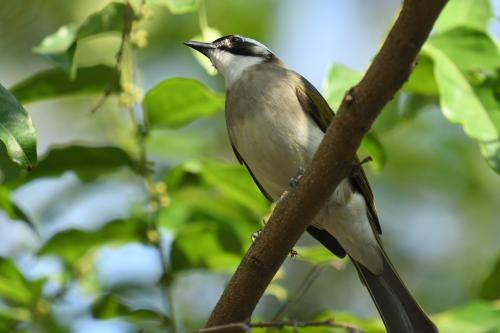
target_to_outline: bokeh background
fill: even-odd
[[[423,307],[430,313],[438,313],[467,304],[478,298],[484,281],[491,272],[500,255],[500,225],[499,220],[500,178],[485,162],[476,143],[465,135],[461,126],[449,123],[436,106],[409,117],[402,117],[399,125],[379,133],[385,160],[383,167],[367,166],[382,224],[384,243],[399,272]],[[12,199],[34,224],[35,228],[0,213],[0,256],[10,258],[30,282],[45,276],[44,295],[55,295],[64,285],[64,294],[50,304],[55,320],[66,330],[73,332],[136,332],[138,327],[122,319],[100,319],[93,317],[90,308],[103,289],[130,284],[140,287],[129,289],[120,296],[133,304],[148,303],[167,313],[170,306],[156,284],[162,273],[161,259],[153,247],[137,242],[99,247],[86,259],[87,267],[81,278],[65,285],[65,267],[57,255],[35,255],[43,243],[57,233],[69,229],[93,230],[110,221],[127,217],[147,195],[141,177],[124,168],[84,182],[72,171],[27,182],[13,192]],[[147,46],[135,52],[138,69],[136,81],[144,93],[166,78],[184,77],[197,79],[216,91],[224,93],[223,80],[218,76],[210,76],[182,43],[200,34],[200,15],[205,15],[208,24],[224,34],[242,34],[263,42],[291,68],[306,76],[320,91],[331,64],[342,64],[355,70],[366,69],[395,18],[401,0],[312,1],[258,0],[205,0],[203,11],[174,16],[165,6],[151,5],[153,17],[140,24],[148,32]],[[53,67],[46,59],[32,52],[32,48],[61,26],[73,22],[78,23],[110,2],[98,0],[3,0],[0,6],[0,77],[3,85],[9,87],[38,71]],[[54,148],[74,144],[113,145],[133,150],[134,137],[129,115],[121,109],[119,98],[112,95],[96,113],[89,114],[99,95],[54,99],[24,105],[32,116],[38,139],[38,155],[43,156]],[[153,130],[146,142],[149,159],[153,161],[156,179],[160,179],[179,164],[207,159],[232,164],[236,162],[227,139],[223,112],[198,120],[182,128]],[[351,265],[335,261],[321,269],[306,292],[289,305],[286,317],[307,321],[320,313],[350,313],[359,318],[376,318],[376,311]],[[169,286],[169,298],[175,305],[177,331],[186,332],[202,325],[223,289],[230,273],[203,269],[190,269],[182,271]],[[279,278],[257,308],[256,317],[268,321],[287,298],[293,298],[314,266],[306,260],[288,259],[280,273]],[[119,33],[83,41],[76,52],[79,66],[101,63],[113,65],[115,53],[120,43]],[[500,38],[500,0],[491,2],[496,16],[490,23],[490,33]],[[167,250],[174,238],[166,228],[161,234],[162,243]],[[43,327],[25,327],[19,331],[44,331]],[[314,244],[313,240],[303,236],[300,246]],[[255,220],[254,231],[261,221]],[[247,228],[249,240],[252,228]]]

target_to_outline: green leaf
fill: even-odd
[[[358,152],[358,156],[362,159],[368,156],[372,157],[373,161],[369,165],[373,167],[376,171],[381,171],[385,165],[387,160],[387,155],[384,147],[378,136],[374,131],[370,131],[363,139],[359,148]]]
[[[425,44],[423,50],[428,55],[434,60],[434,70],[435,78],[440,90],[440,103],[442,112],[449,121],[461,124],[465,132],[468,136],[477,140],[480,144],[482,153],[488,161],[490,165],[496,172],[500,172],[500,104],[495,97],[493,92],[488,93],[488,87],[485,87],[486,91],[476,91],[467,80],[464,75],[453,61],[443,52],[430,44]]]
[[[482,284],[480,292],[480,298],[488,300],[495,300],[500,299],[500,256],[499,256],[492,270]]]
[[[63,69],[69,73],[73,67],[73,60],[76,50],[76,44],[77,26],[74,24],[70,24],[61,27],[54,33],[44,38],[40,44],[33,48],[33,52],[44,56]]]
[[[126,15],[130,15],[131,17],[135,14],[129,11],[133,10],[124,3],[114,2],[104,7],[103,9],[91,15],[78,27],[74,24],[70,24],[59,28],[57,32],[44,38],[40,44],[32,49],[36,53],[45,56],[55,64],[63,69],[74,77],[76,68],[74,58],[78,41],[82,39],[103,33],[110,32],[122,32],[125,27]]]
[[[230,226],[214,223],[210,221],[200,221],[187,225],[179,230],[173,242],[170,255],[172,271],[176,273],[186,270],[193,269],[208,269],[218,271],[227,271],[235,268],[241,259],[242,253],[242,248],[237,234]]]
[[[336,263],[341,263],[345,261],[344,259],[341,259],[335,256],[328,250],[324,246],[320,245],[315,245],[313,246],[300,247],[298,246],[294,247],[298,254],[297,259],[305,261],[315,265],[318,265],[335,262]]]
[[[153,4],[159,4],[167,6],[171,13],[176,15],[180,14],[184,14],[192,12],[197,11],[200,4],[201,0],[148,0],[148,3]]]
[[[218,188],[225,196],[232,199],[236,202],[249,208],[257,215],[261,215],[268,210],[269,205],[264,197],[258,189],[245,167],[241,165],[231,164],[207,160],[203,164],[203,168],[202,177],[208,185]]]
[[[464,26],[481,30],[485,30],[489,27],[489,22],[493,16],[492,8],[489,0],[450,0],[439,17],[434,26],[434,30],[437,32],[442,32],[456,27],[460,27]]]
[[[14,311],[10,309],[0,309],[0,331],[3,332],[14,332],[14,330],[18,323],[18,321],[13,313]]]
[[[0,207],[9,218],[15,220],[20,220],[25,222],[31,227],[29,228],[35,229],[34,225],[28,217],[24,213],[11,199],[11,190],[6,187],[0,185]]]
[[[221,94],[211,91],[204,85],[196,80],[183,78],[173,78],[162,81],[146,93],[143,102],[143,106],[148,118],[149,123],[152,128],[177,128],[185,125],[198,118],[210,116],[222,110],[224,106],[224,99]]]
[[[438,87],[436,81],[434,77],[434,64],[431,58],[423,54],[419,54],[417,60],[416,65],[409,78],[407,82],[403,85],[402,90],[408,92],[424,95],[428,95],[435,96],[439,95]]]
[[[333,64],[328,71],[327,76],[324,82],[323,87],[324,96],[330,106],[333,110],[337,110],[342,102],[342,99],[348,90],[360,81],[362,77],[362,73],[358,71],[355,71],[343,65],[337,64]]]
[[[32,179],[44,177],[56,177],[68,171],[74,171],[82,180],[87,181],[93,180],[102,174],[114,171],[119,168],[124,167],[128,167],[135,170],[136,164],[132,158],[123,150],[117,147],[107,146],[81,146],[76,145],[72,146],[55,147],[51,149],[46,156],[41,159],[37,167],[29,173],[28,179]]]
[[[72,80],[65,71],[55,68],[39,72],[32,76],[18,83],[11,87],[11,91],[21,102],[26,103],[42,100],[71,96],[97,94],[102,92],[109,87],[112,94],[120,91],[120,86],[118,82],[119,72],[113,67],[105,65],[96,65],[88,67],[81,67],[77,69],[77,78]]]
[[[263,216],[268,213],[269,204],[253,182],[247,172],[242,166],[211,161],[200,162],[196,161],[190,161],[170,170],[166,182],[169,193],[172,199],[172,203],[160,216],[161,225],[175,232],[185,223],[198,219],[210,220],[219,223],[230,225],[239,233],[241,241],[246,245],[250,240],[249,235],[257,229]],[[169,214],[169,210],[175,210]]]
[[[0,298],[8,302],[16,305],[27,306],[32,305],[33,299],[29,283],[11,260],[7,258],[0,257]]]
[[[0,84],[0,139],[4,144],[11,159],[22,167],[30,169],[37,163],[36,143],[36,135],[30,115],[9,91]]]
[[[151,309],[139,308],[134,309],[121,302],[115,295],[107,293],[101,296],[94,302],[91,309],[93,317],[99,319],[110,319],[118,317],[122,317],[132,322],[138,323],[142,323],[146,321],[158,321],[167,319],[165,316]]]
[[[479,333],[500,332],[500,309],[495,302],[491,303],[480,301],[473,301],[473,302],[452,310],[434,316],[436,323],[440,329],[440,333],[453,333],[457,332],[464,333]]]
[[[439,50],[463,72],[476,71],[487,71],[493,74],[500,66],[500,51],[494,40],[486,32],[464,27],[458,27],[437,35],[432,36],[427,43]]]
[[[38,255],[54,255],[58,256],[68,265],[72,265],[80,258],[91,249],[104,244],[120,244],[133,241],[140,241],[143,228],[139,221],[133,220],[116,220],[109,223],[97,230],[87,230],[71,229],[60,232],[51,237],[38,251]]]

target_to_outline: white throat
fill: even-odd
[[[249,56],[235,55],[229,52],[216,50],[211,54],[210,58],[215,67],[224,78],[226,83],[226,87],[229,88],[240,78],[244,71],[253,66],[261,63],[265,60],[263,58],[254,56]]]

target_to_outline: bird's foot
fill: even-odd
[[[352,176],[358,175],[364,163],[365,164],[373,161],[373,159],[372,157],[368,155],[360,161],[357,161],[353,163],[353,167],[351,173]]]
[[[258,230],[252,233],[251,237],[252,243],[256,243],[255,242],[260,235],[262,231],[262,229],[258,229]]]
[[[299,182],[303,175],[305,171],[305,169],[301,167],[299,167],[299,168],[296,175],[295,176],[291,178],[289,183],[291,188],[296,188],[299,184]]]

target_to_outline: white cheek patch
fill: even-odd
[[[226,86],[229,87],[240,78],[243,72],[250,67],[254,65],[262,63],[265,60],[259,57],[237,55],[224,51],[216,50],[211,54],[210,58],[213,64],[217,69],[221,75],[225,78]]]

